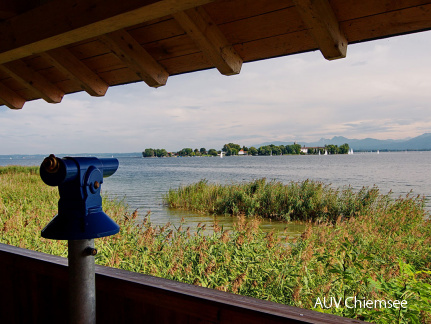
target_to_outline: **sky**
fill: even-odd
[[[274,141],[293,142],[310,142],[335,136],[353,138],[400,139],[417,136],[431,131],[431,31],[357,44],[349,45],[346,58],[333,61],[326,61],[319,51],[243,64],[240,75],[224,76],[214,69],[170,77],[165,87],[150,88],[143,82],[109,88],[104,97],[92,97],[84,92],[65,96],[60,104],[49,104],[42,100],[27,102],[21,110],[11,110],[4,106],[0,106],[0,155],[16,154],[107,153],[141,152],[146,148],[164,148],[170,151],[177,151],[185,147],[221,149],[224,144],[231,142],[247,146]]]

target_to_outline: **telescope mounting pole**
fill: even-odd
[[[68,256],[69,278],[69,313],[70,323],[91,324],[96,322],[96,304],[95,281],[95,263],[94,256],[97,252],[94,248],[94,239],[86,239],[84,240],[68,240]]]

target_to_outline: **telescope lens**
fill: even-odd
[[[45,171],[49,173],[57,173],[60,167],[60,165],[57,159],[54,154],[51,154],[51,155],[43,160],[42,165]]]

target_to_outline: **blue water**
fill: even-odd
[[[404,196],[410,192],[425,196],[427,208],[431,211],[431,152],[385,152],[380,154],[372,153],[356,153],[352,155],[304,156],[260,156],[256,157],[244,156],[227,157],[161,158],[119,157],[120,167],[114,175],[104,180],[103,191],[112,197],[123,198],[132,210],[137,209],[141,217],[151,210],[151,221],[155,224],[163,225],[168,221],[177,225],[183,216],[186,220],[186,224],[193,226],[200,222],[212,223],[215,217],[195,214],[190,212],[171,210],[163,205],[162,197],[169,189],[206,179],[210,182],[226,184],[247,181],[264,177],[270,180],[274,179],[285,183],[310,179],[340,187],[349,185],[357,190],[365,186],[370,187],[376,185],[382,193],[393,192],[393,197]],[[11,158],[3,156],[0,159],[0,165],[40,165],[44,156]],[[217,216],[218,222],[229,229],[235,221],[235,218]],[[267,221],[262,225],[264,229],[285,227],[285,224]],[[292,233],[298,233],[303,229],[303,225],[289,224]]]

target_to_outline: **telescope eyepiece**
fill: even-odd
[[[53,153],[43,160],[42,165],[42,166],[47,173],[52,173],[50,174],[56,173],[58,172],[60,168],[60,164],[58,160]]]

